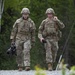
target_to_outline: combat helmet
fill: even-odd
[[[30,14],[30,12],[28,8],[23,8],[21,12],[21,14],[26,13]]]
[[[54,10],[52,8],[48,8],[46,11],[46,14],[50,13],[55,14]]]

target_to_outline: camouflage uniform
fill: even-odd
[[[46,42],[44,45],[46,52],[46,61],[47,63],[51,63],[55,62],[56,57],[58,49],[59,48],[58,45],[59,35],[58,37],[59,33],[62,33],[58,31],[60,30],[58,29],[61,29],[65,27],[64,25],[59,19],[55,21],[53,17],[52,19],[46,18],[47,19],[43,20],[39,28],[38,37],[39,39],[43,38],[47,41]],[[46,13],[51,12],[49,13],[53,12],[51,13],[55,14],[54,10],[51,8],[49,8],[46,12]]]
[[[35,43],[35,28],[36,30],[34,22],[29,18],[26,20],[22,19],[24,18],[20,18],[18,19],[17,19],[13,26],[13,29],[11,33],[10,39],[14,39],[15,41],[17,51],[17,55],[16,59],[17,57],[17,62],[18,66],[22,66],[20,67],[26,66],[30,66],[30,53],[31,45],[34,41]]]

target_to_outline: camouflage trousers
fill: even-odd
[[[46,44],[45,42],[44,48],[45,46],[46,54],[46,61],[47,63],[51,63],[55,62],[57,54],[58,48],[58,42],[53,40],[52,38],[52,40],[50,39],[45,40],[48,42]]]
[[[16,44],[15,42],[16,46],[16,50],[17,54],[16,59],[18,66],[25,67],[26,66],[30,66],[30,53],[31,45],[30,40],[28,40],[25,42],[20,40],[16,40]]]

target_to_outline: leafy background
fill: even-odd
[[[36,34],[36,40],[35,47],[31,49],[31,68],[34,69],[34,66],[38,64],[42,66],[40,67],[45,67],[46,63],[45,65],[45,51],[43,47],[43,44],[40,43],[38,37],[37,39],[38,28],[42,20],[46,18],[45,12],[47,8],[51,7],[55,10],[56,14],[60,20],[62,20],[66,27],[62,30],[63,34],[63,35],[60,41],[59,40],[59,45],[60,47],[58,53],[57,59],[55,64],[57,64],[57,62],[61,53],[62,53],[64,45],[70,31],[72,25],[73,25],[75,18],[75,1],[73,0],[11,0],[13,1],[9,0],[5,0],[4,7],[4,11],[3,13],[1,22],[2,22],[0,37],[0,69],[17,69],[16,58],[15,56],[8,56],[6,53],[7,49],[11,46],[10,45],[11,42],[9,36],[10,38],[10,33],[13,25],[16,19],[17,19],[22,16],[21,15],[20,13],[23,7],[27,7],[29,8],[31,13],[30,16],[34,21],[36,24],[36,29],[37,27]],[[65,50],[65,54],[63,56],[65,60],[66,61],[64,62],[69,64],[69,66],[75,65],[75,34],[74,36],[75,32],[75,26],[74,26],[69,40]]]

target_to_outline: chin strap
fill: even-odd
[[[25,19],[23,16],[22,18],[23,20],[28,20],[29,17],[26,18],[28,19]]]

